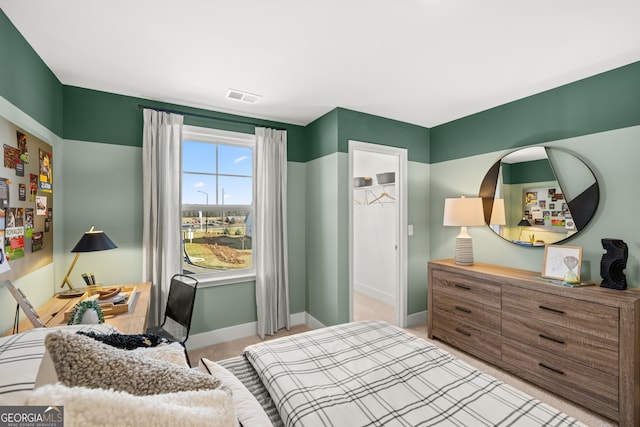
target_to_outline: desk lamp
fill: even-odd
[[[90,230],[84,233],[80,240],[72,250],[76,255],[68,271],[63,280],[61,287],[68,285],[70,289],[74,289],[69,279],[69,277],[81,253],[107,250],[117,248],[117,247],[103,231],[94,231],[94,226],[91,226]]]
[[[456,238],[455,261],[456,264],[469,266],[473,264],[473,258],[472,239],[467,231],[467,227],[472,226],[480,226],[485,225],[482,200],[481,198],[449,198],[445,199],[443,226],[461,226],[460,234]]]
[[[524,216],[519,222],[516,226],[521,227],[520,230],[519,240],[522,241],[522,234],[524,230],[523,226],[524,227],[531,227],[531,224]]]

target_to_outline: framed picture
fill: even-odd
[[[579,282],[582,257],[582,248],[575,246],[553,245],[545,245],[544,260],[542,273],[542,277],[547,278],[567,281],[568,282]]]
[[[536,205],[538,204],[537,192],[531,191],[527,191],[525,194],[525,205],[529,206]]]

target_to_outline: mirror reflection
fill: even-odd
[[[587,165],[570,153],[557,148],[545,147],[529,147],[509,153],[495,163],[487,173],[481,185],[480,196],[483,200],[485,221],[496,234],[509,241],[522,246],[541,246],[563,242],[580,232],[593,217],[599,200],[599,187],[594,175]]]

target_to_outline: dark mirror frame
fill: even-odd
[[[558,244],[566,241],[576,236],[583,230],[593,217],[599,204],[600,194],[598,182],[595,175],[592,170],[582,159],[567,151],[554,147],[546,147],[545,145],[544,149],[547,154],[547,159],[552,172],[560,189],[563,189],[563,183],[558,180],[559,174],[555,172],[553,163],[550,159],[549,153],[556,151],[565,155],[570,155],[574,160],[585,168],[584,173],[593,177],[593,183],[570,200],[566,200],[570,212],[575,225],[576,231],[565,238],[554,241],[545,243],[552,244]],[[483,201],[483,205],[485,222],[494,232],[502,238],[519,246],[536,247],[540,246],[544,248],[544,244],[535,245],[509,239],[498,233],[494,228],[490,226],[490,220],[493,210],[495,197],[503,159],[526,148],[522,148],[508,153],[503,156],[493,164],[485,176],[481,184],[479,194]],[[564,176],[565,187],[566,186],[567,178],[571,178]],[[521,225],[523,221],[518,224],[509,224],[513,226]],[[535,231],[534,226],[531,231]]]

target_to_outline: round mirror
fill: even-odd
[[[594,174],[586,164],[572,154],[557,148],[545,147],[529,147],[509,153],[496,162],[487,173],[481,185],[479,196],[483,199],[485,222],[497,234],[503,238],[516,244],[526,246],[541,246],[560,243],[574,236],[584,228],[594,215],[599,201],[599,187]]]

